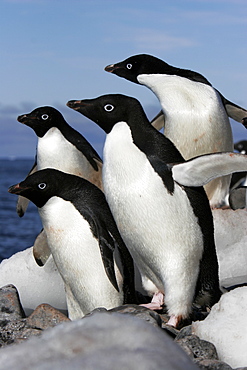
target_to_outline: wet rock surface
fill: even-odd
[[[0,369],[6,369],[6,363],[9,369],[50,369],[82,369],[105,369],[109,370],[118,368],[147,370],[152,369],[201,369],[224,370],[232,369],[229,365],[219,360],[215,346],[192,333],[192,327],[186,322],[180,330],[167,326],[168,316],[164,313],[158,313],[137,305],[125,305],[109,310],[98,308],[79,320],[71,322],[64,314],[47,304],[41,304],[26,318],[19,297],[17,289],[11,284],[0,288]],[[192,316],[203,319],[208,313],[195,311]]]

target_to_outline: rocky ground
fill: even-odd
[[[228,370],[232,369],[228,364],[219,361],[216,350],[213,344],[203,340],[193,334],[190,322],[184,323],[179,331],[166,325],[168,318],[166,314],[154,312],[146,308],[136,305],[125,305],[109,310],[102,308],[97,309],[80,320],[70,321],[64,314],[47,304],[41,304],[27,318],[24,313],[17,290],[12,284],[0,288],[0,325],[1,329],[0,338],[0,369],[72,369],[95,369],[99,370],[124,369],[144,370],[157,369],[177,369],[186,370],[201,369]],[[202,320],[208,313],[194,310],[192,320]]]

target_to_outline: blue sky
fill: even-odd
[[[227,99],[247,108],[247,96],[246,92],[247,78],[246,62],[247,58],[247,17],[247,0],[180,0],[140,1],[118,0],[112,1],[104,0],[0,0],[0,22],[1,26],[0,43],[1,55],[0,82],[0,157],[34,157],[37,138],[31,129],[17,122],[16,117],[21,114],[29,112],[38,106],[51,105],[61,111],[68,123],[82,133],[101,155],[105,135],[96,125],[66,106],[67,100],[90,98],[109,93],[121,93],[135,97],[140,100],[150,119],[161,109],[157,100],[153,93],[143,86],[139,86],[104,71],[106,65],[120,61],[134,54],[145,53],[154,55],[177,67],[192,69],[203,74]],[[247,138],[247,130],[235,121],[232,125],[235,141]]]

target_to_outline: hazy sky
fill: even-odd
[[[247,0],[170,0],[151,1],[107,0],[0,0],[0,21],[1,27],[0,40],[1,58],[0,79],[1,83],[0,96],[0,157],[34,157],[37,138],[31,129],[17,122],[16,117],[21,114],[29,112],[38,106],[50,105],[60,110],[68,122],[85,136],[101,155],[105,135],[102,130],[78,113],[71,110],[65,105],[68,100],[90,98],[109,93],[122,93],[139,99],[150,119],[161,109],[153,93],[145,87],[134,84],[104,71],[106,65],[120,61],[134,54],[145,53],[154,55],[177,67],[192,69],[203,74],[227,99],[247,108],[247,96],[246,92],[247,76],[246,66],[247,58]],[[233,122],[234,140],[247,139],[247,131],[239,123]]]

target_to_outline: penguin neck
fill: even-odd
[[[130,128],[134,144],[143,152],[148,156],[152,156],[153,154],[166,163],[177,163],[184,162],[184,159],[178,150],[175,146],[166,136],[162,134],[153,127],[148,120],[144,112],[135,110],[135,112],[128,121],[128,124]]]

